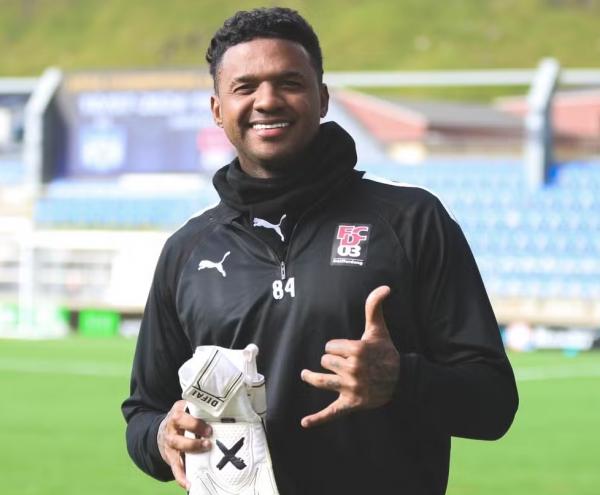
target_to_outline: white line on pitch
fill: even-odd
[[[91,362],[86,361],[64,362],[9,358],[0,358],[0,370],[25,373],[48,373],[87,376],[122,377],[130,376],[131,367],[112,363]],[[600,377],[600,366],[589,365],[581,366],[559,366],[535,367],[515,369],[517,382],[577,378]]]
[[[130,374],[131,368],[126,366],[111,363],[89,362],[84,361],[74,362],[38,361],[13,359],[9,358],[0,359],[0,370],[27,373],[46,373],[76,375],[89,376],[122,377],[126,377]]]
[[[586,366],[563,366],[541,367],[533,367],[529,368],[515,369],[516,378],[518,382],[529,381],[551,380],[556,379],[582,378],[591,377],[600,377],[600,366],[588,365]]]

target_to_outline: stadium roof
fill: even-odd
[[[522,127],[522,119],[518,117],[482,104],[430,101],[392,100],[394,104],[418,114],[424,118],[431,127],[450,127],[454,126],[467,127],[482,127],[490,129],[499,129],[514,130]]]
[[[428,133],[469,133],[475,136],[514,135],[521,134],[523,127],[523,118],[488,106],[479,104],[451,102],[386,99],[352,91],[335,91],[335,98],[381,142],[390,144],[399,141],[424,139]]]

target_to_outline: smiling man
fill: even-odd
[[[241,168],[248,175],[261,178],[267,178],[286,174],[296,164],[318,131],[320,120],[327,113],[328,97],[327,88],[318,77],[305,48],[297,42],[280,39],[259,38],[232,46],[222,55],[215,77],[216,94],[211,98],[212,111],[217,125],[223,127],[229,139],[237,150]]]
[[[240,350],[252,343],[259,345],[258,371],[265,376],[267,387],[266,431],[277,486],[280,494],[444,494],[447,485],[451,435],[485,440],[500,438],[511,424],[518,402],[514,379],[481,278],[461,230],[436,198],[422,189],[379,182],[354,169],[357,158],[353,139],[336,123],[320,123],[327,112],[329,96],[323,81],[322,56],[315,32],[298,13],[281,7],[239,12],[225,22],[212,39],[207,56],[216,91],[210,101],[215,123],[222,127],[237,151],[237,159],[217,172],[213,181],[222,201],[217,206],[192,219],[169,239],[160,257],[143,320],[134,361],[130,397],[123,403],[129,453],[141,469],[160,480],[174,479],[188,489],[182,454],[216,452],[211,426],[186,412],[176,372],[198,346],[213,345]],[[248,463],[237,457],[244,440],[230,445],[217,444],[229,469],[244,469]],[[191,493],[225,493],[215,488]],[[184,431],[194,432],[195,438],[184,437]]]

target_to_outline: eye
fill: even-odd
[[[286,80],[282,81],[281,86],[285,88],[298,89],[302,87],[302,85],[300,81],[294,80]]]
[[[250,84],[241,84],[239,85],[234,87],[233,91],[235,94],[239,94],[243,95],[250,94],[255,90],[255,86]]]

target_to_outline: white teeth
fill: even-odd
[[[282,123],[264,124],[254,124],[252,127],[257,130],[268,129],[283,128],[289,126],[289,122],[280,122]]]

